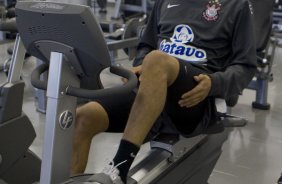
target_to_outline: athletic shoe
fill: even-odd
[[[119,171],[117,167],[122,164],[126,162],[127,161],[124,161],[120,163],[115,166],[113,161],[112,161],[107,165],[106,165],[102,172],[94,175],[90,178],[87,180],[92,184],[96,183],[105,184],[124,184],[124,183],[121,179],[119,175]]]

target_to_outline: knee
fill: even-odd
[[[175,79],[179,72],[179,63],[177,59],[161,51],[155,50],[146,55],[146,56],[143,61],[142,68],[142,75],[146,73],[149,73],[153,75],[158,77],[160,79],[168,80],[167,81],[170,86],[171,84]]]
[[[158,50],[153,50],[155,51],[152,51],[148,54],[145,57],[143,61],[142,68],[143,71],[144,69],[151,70],[161,70],[164,72],[170,72],[171,68],[174,68],[176,64],[177,66],[178,64],[178,60],[175,58],[169,55],[168,54]],[[154,67],[157,66],[159,67]]]
[[[153,50],[155,51],[152,51],[148,54],[145,56],[142,66],[144,70],[144,68],[153,69],[157,68],[164,67],[167,65],[170,58],[171,57],[167,54],[163,52],[157,50]],[[158,67],[150,67],[153,65],[158,65]]]
[[[76,116],[75,133],[81,135],[86,136],[91,138],[98,133],[106,131],[108,127],[109,123],[109,121],[107,113],[103,107],[99,104],[95,102],[90,102],[76,109]]]

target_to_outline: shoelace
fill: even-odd
[[[113,161],[107,162],[110,164],[108,165],[104,168],[102,172],[110,176],[113,181],[120,177],[119,175],[119,171],[117,167],[126,162],[128,161],[126,159],[125,161],[118,163],[120,164],[114,165],[114,162]]]

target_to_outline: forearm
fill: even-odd
[[[212,82],[212,86],[209,95],[210,96],[225,98],[231,96],[238,95],[242,92],[244,88],[246,88],[254,76],[254,75],[256,71],[256,67],[254,66],[234,65],[229,67],[223,72],[216,72],[212,74],[208,75],[211,77]]]

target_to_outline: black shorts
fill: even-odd
[[[209,119],[207,112],[208,104],[208,98],[196,105],[190,108],[182,107],[179,106],[178,102],[183,94],[190,90],[194,88],[197,84],[193,77],[200,74],[205,74],[210,73],[205,67],[194,65],[184,61],[179,61],[180,65],[180,69],[179,74],[177,78],[173,84],[168,88],[167,98],[165,107],[163,111],[153,126],[152,131],[157,132],[172,133],[179,132],[184,135],[188,135],[193,132],[199,123],[203,121],[203,117],[205,116],[205,119]],[[110,124],[107,132],[123,132],[126,125],[130,110],[136,95],[137,94],[133,92],[128,96],[128,100],[124,100],[120,103],[113,103],[109,101],[98,101],[105,109],[108,113]]]

